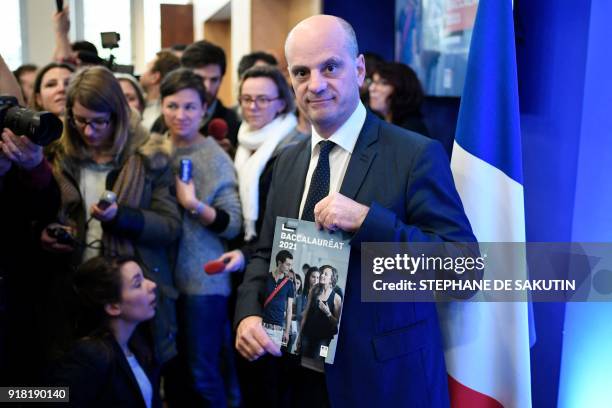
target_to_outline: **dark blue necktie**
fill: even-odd
[[[329,154],[335,145],[335,143],[330,141],[322,141],[318,143],[320,151],[317,165],[312,175],[308,192],[301,219],[309,221],[314,221],[314,208],[317,203],[329,194],[330,180]]]

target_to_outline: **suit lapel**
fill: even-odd
[[[308,142],[302,144],[304,147],[300,149],[293,166],[289,170],[290,173],[286,179],[286,180],[295,181],[293,186],[289,190],[287,198],[287,207],[288,211],[287,216],[291,218],[299,218],[299,210],[303,193],[307,173],[310,161],[311,151],[311,142],[309,137]]]
[[[376,145],[378,138],[379,121],[372,114],[368,112],[366,120],[360,133],[353,151],[339,193],[354,200],[364,181],[371,164],[375,157],[377,152]]]
[[[140,387],[130,366],[127,358],[116,341],[113,339],[112,343],[116,354],[118,357],[119,365],[121,369],[129,379],[129,383],[133,390],[138,395],[145,406],[146,406]]]

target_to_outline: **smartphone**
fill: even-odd
[[[114,203],[116,202],[117,198],[115,193],[107,190],[101,196],[97,204],[98,208],[99,208],[104,211]]]
[[[57,12],[61,12],[63,9],[63,0],[56,0],[56,4]]]

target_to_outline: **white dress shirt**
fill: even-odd
[[[309,189],[312,176],[318,162],[320,149],[318,145],[320,141],[328,140],[334,142],[336,145],[331,151],[329,155],[330,171],[330,193],[339,191],[347,169],[353,150],[366,118],[366,109],[360,101],[355,110],[344,124],[333,134],[327,140],[318,134],[314,127],[312,128],[311,143],[311,156],[300,206],[300,219],[305,204]]]

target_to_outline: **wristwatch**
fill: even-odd
[[[196,217],[200,216],[203,211],[204,211],[205,205],[202,201],[198,201],[198,203],[194,209],[189,210],[190,215],[194,217]]]

